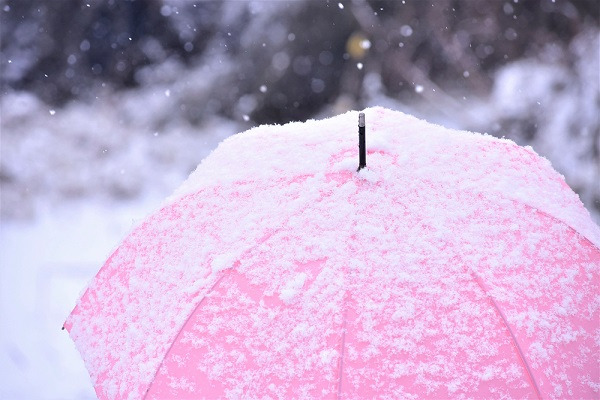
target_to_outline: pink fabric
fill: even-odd
[[[370,108],[367,112],[367,169],[356,174],[354,134],[348,141],[342,132],[355,128],[355,113],[301,126],[269,127],[225,141],[200,167],[172,200],[130,233],[100,271],[65,324],[85,360],[100,398],[439,398],[593,398],[599,396],[599,344],[597,338],[599,307],[600,232],[576,197],[545,160],[513,143],[479,135],[448,131],[388,110]],[[297,158],[284,152],[288,148],[291,153],[321,149],[308,164],[292,165]],[[273,139],[258,154],[253,141],[262,135]]]

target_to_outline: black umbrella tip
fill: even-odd
[[[366,149],[365,126],[365,115],[362,111],[359,114],[359,122],[358,126],[359,132],[359,165],[357,171],[359,171],[366,166]]]

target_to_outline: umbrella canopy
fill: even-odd
[[[510,141],[472,133],[449,130],[388,109],[365,109],[367,130],[367,167],[357,172],[357,113],[350,112],[327,120],[259,127],[225,140],[199,167],[163,207],[134,229],[105,263],[64,324],[81,352],[100,398],[424,398],[508,398],[599,397],[599,308],[600,232],[577,197],[543,157]]]

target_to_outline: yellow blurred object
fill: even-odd
[[[346,43],[346,51],[354,60],[359,60],[363,59],[366,55],[371,44],[367,37],[364,33],[360,32],[354,32],[348,39]]]

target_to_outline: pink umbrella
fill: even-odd
[[[259,127],[225,140],[199,167],[162,208],[133,230],[103,266],[64,324],[83,356],[100,399],[219,398],[591,398],[599,396],[599,309],[600,231],[578,199],[546,160],[510,141],[472,133],[448,130],[397,112],[376,108],[366,109],[368,165],[357,173],[356,127],[357,113],[348,113],[327,120]]]

